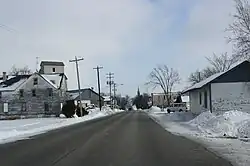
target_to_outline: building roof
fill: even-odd
[[[209,84],[215,80],[216,79],[229,72],[238,66],[243,65],[241,64],[247,63],[249,64],[250,62],[248,61],[244,61],[239,64],[228,70],[223,72],[217,73],[205,79],[200,82],[195,84],[188,88],[183,91],[182,94],[198,89],[199,89]]]
[[[25,82],[31,75],[16,75],[18,76],[11,77],[10,76],[7,80],[0,83],[0,91],[13,91],[15,90]]]
[[[2,81],[2,83],[0,79],[0,91],[14,91],[26,81],[27,81],[29,77],[33,75],[33,74],[29,74],[31,75],[20,75],[8,77],[6,81]],[[53,86],[54,88],[59,89],[61,86],[62,81],[64,74],[44,74],[34,73],[34,74],[38,74],[40,76],[47,82]],[[54,81],[55,83],[52,82]]]
[[[79,90],[78,89],[76,90],[68,90],[68,91],[70,94],[72,99],[77,99],[75,98],[79,97]],[[99,94],[90,88],[84,88],[86,89],[81,89],[81,93],[82,93],[89,90],[93,92],[94,93],[99,96]],[[103,100],[105,98],[101,96]]]
[[[53,61],[42,61],[40,65],[41,66],[47,65],[48,66],[65,66],[63,62]]]

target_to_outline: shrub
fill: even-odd
[[[76,106],[75,105],[73,100],[68,100],[70,101],[65,101],[67,102],[63,105],[62,110],[62,114],[63,114],[68,118],[72,118],[75,113]]]

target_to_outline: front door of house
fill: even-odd
[[[204,107],[207,108],[208,108],[208,103],[207,98],[208,100],[207,95],[207,91],[205,91],[204,94]]]

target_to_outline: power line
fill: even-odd
[[[69,60],[69,62],[74,62],[76,66],[77,77],[78,83],[79,98],[80,111],[81,117],[83,114],[82,109],[81,94],[80,82],[79,71],[78,62],[84,60],[84,58],[80,58],[78,59],[75,55],[75,59],[73,60]]]
[[[97,67],[93,69],[97,70],[97,76],[98,86],[99,100],[99,107],[101,112],[102,103],[101,102],[101,94],[100,90],[101,92],[100,88],[101,90],[100,83],[100,69],[103,69],[103,67],[97,66]]]

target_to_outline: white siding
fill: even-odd
[[[211,85],[212,95],[212,105],[213,111],[221,111],[236,110],[250,112],[250,83],[246,83],[241,82],[237,83],[219,83],[213,84]]]
[[[64,73],[64,66],[51,66],[45,65],[44,68],[44,74],[61,73]],[[55,68],[55,72],[53,72],[53,68]]]
[[[190,103],[190,108],[191,112],[195,114],[199,114],[204,111],[209,110],[210,110],[210,94],[209,87],[207,86],[205,87],[204,87],[200,89],[192,91],[189,93]],[[205,90],[207,93],[207,108],[205,108]],[[200,93],[201,95],[201,103],[200,100]]]

